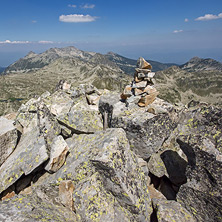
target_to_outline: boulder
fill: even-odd
[[[48,185],[46,186],[36,187],[33,191],[31,195],[29,194],[20,194],[16,196],[9,201],[7,200],[0,202],[0,221],[20,222],[41,221],[62,221],[73,222],[78,221],[75,213],[68,208],[63,205],[60,201],[59,194],[59,188],[52,185]]]
[[[130,143],[132,151],[136,153],[140,157],[146,160],[154,153],[158,151],[162,146],[163,142],[169,137],[171,133],[176,127],[177,123],[172,117],[170,111],[167,113],[159,115],[155,115],[147,112],[145,109],[137,108],[132,108],[131,109],[129,105],[129,109],[118,114],[113,116],[112,126],[115,127],[123,128],[125,131]],[[170,110],[171,105],[167,108]],[[167,104],[164,106],[167,107]]]
[[[68,113],[70,110],[72,106],[74,101],[71,98],[70,94],[69,94],[66,92],[61,90],[59,91],[54,92],[51,96],[47,97],[43,100],[49,110],[53,115],[58,116],[62,114]]]
[[[0,166],[2,165],[9,156],[14,150],[17,144],[18,136],[17,130],[16,129],[14,125],[14,121],[6,119],[7,118],[1,117],[0,118]]]
[[[62,90],[69,90],[71,86],[72,85],[65,80],[60,80],[58,84],[56,85],[56,89],[55,90],[57,91],[61,89]]]
[[[25,134],[23,134],[19,143],[14,151],[1,166],[0,169],[0,193],[5,190],[14,183],[23,175],[27,175],[34,171],[37,168],[46,161],[47,161],[49,157],[44,138],[40,133],[38,129],[39,128],[34,128],[33,130],[28,132]]]
[[[45,167],[45,168],[48,172],[53,173],[59,170],[65,162],[67,154],[68,154],[69,150],[67,143],[65,141],[61,135],[59,136],[54,138],[51,145],[50,156],[50,157],[49,161]]]
[[[84,95],[84,96],[88,94],[89,95],[93,93],[97,93],[98,95],[102,95],[101,94],[98,89],[94,86],[90,84],[81,84],[77,87],[70,87],[72,88],[68,91],[73,99],[76,98],[80,97]]]
[[[145,176],[138,164],[137,157],[130,150],[129,144],[124,131],[121,129],[108,129],[105,131],[101,131],[94,134],[88,134],[74,135],[66,141],[70,149],[70,153],[67,157],[66,164],[62,166],[60,170],[46,178],[42,183],[46,185],[50,183],[60,183],[65,180],[69,180],[73,181],[75,188],[73,198],[76,211],[80,221],[84,220],[88,221],[92,220],[105,221],[118,221],[144,221],[149,220],[152,210]]]
[[[155,212],[151,221],[166,222],[173,222],[171,221],[180,222],[196,222],[196,221],[190,213],[178,203],[176,201],[172,201],[160,199],[154,199],[156,198],[152,199],[153,207]]]
[[[221,171],[222,163],[220,159],[222,143],[222,126],[221,122],[222,110],[215,107],[204,105],[200,107],[196,106],[192,107],[191,110],[182,110],[179,114],[178,125],[163,146],[169,147],[180,148],[186,156],[188,164],[185,170],[185,175],[187,179],[187,183],[181,185],[176,197],[177,201],[191,213],[193,214],[197,221],[219,221],[222,217],[222,198],[222,182]]]
[[[216,221],[220,221],[220,218],[222,218],[222,183],[221,172],[222,162],[216,160],[214,156],[208,153],[197,148],[191,147],[186,143],[179,141],[180,145],[185,149],[192,149],[194,156],[192,162],[191,160],[186,170],[187,182],[181,186],[177,195],[177,201],[193,214],[197,221],[209,221],[211,222]],[[188,157],[192,159],[192,156]]]
[[[102,121],[100,116],[98,113],[98,111],[81,109],[73,109],[66,115],[62,115],[57,118],[60,124],[65,126],[69,129],[74,133],[80,134],[81,133],[93,133],[97,131],[100,131],[103,127]]]
[[[186,177],[185,173],[187,165],[187,162],[182,158],[180,156],[176,151],[170,150],[165,150],[165,151],[161,153],[153,154],[149,160],[148,165],[149,172],[156,176],[160,178],[164,176],[165,176],[174,184],[178,186],[183,185],[186,181]]]
[[[153,185],[153,184],[149,185],[148,184],[148,188],[151,200],[154,198],[157,199],[162,199],[166,200],[166,198],[161,192],[156,189],[155,188]]]

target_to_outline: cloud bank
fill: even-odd
[[[92,22],[96,20],[97,18],[98,17],[88,15],[76,14],[71,14],[69,15],[62,15],[59,17],[59,21],[64,22],[73,23],[88,22]]]
[[[179,33],[183,32],[183,30],[174,30],[173,33],[176,33],[174,34]]]
[[[55,42],[51,41],[47,41],[43,40],[34,42],[36,41],[14,41],[6,40],[4,41],[0,41],[0,44],[37,44],[35,43],[40,44],[52,44]]]
[[[194,20],[199,21],[207,21],[211,20],[222,19],[222,13],[221,13],[217,15],[210,14],[206,14],[203,16],[199,17]]]

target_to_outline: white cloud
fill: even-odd
[[[69,4],[68,7],[76,8],[77,6],[78,5],[73,5]]]
[[[32,42],[28,41],[14,41],[6,40],[4,41],[0,41],[0,44],[28,44]]]
[[[49,41],[41,40],[42,41],[38,41],[38,43],[43,44],[53,44],[54,42],[53,41]]]
[[[174,30],[173,33],[179,33],[183,32],[183,30]]]
[[[185,19],[184,21],[187,22],[190,20],[186,18]]]
[[[35,20],[33,20],[32,23],[37,23],[37,21]]]
[[[55,42],[51,41],[45,41],[43,40],[35,42],[36,41],[14,41],[7,40],[3,41],[0,41],[0,44],[37,44],[35,43],[40,44],[52,44]]]
[[[222,19],[222,13],[221,13],[217,15],[210,14],[206,14],[203,16],[199,17],[194,20],[199,21],[206,21],[211,20]]]
[[[86,9],[92,9],[96,6],[93,4],[84,4],[86,5],[82,5],[81,8]]]
[[[93,16],[88,15],[76,14],[71,14],[69,15],[62,15],[59,17],[59,21],[64,22],[74,23],[85,22],[92,22],[96,20],[98,18]]]

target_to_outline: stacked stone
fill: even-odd
[[[152,67],[150,63],[147,62],[144,58],[140,57],[137,62],[137,67],[135,70],[134,79],[131,84],[126,86],[123,93],[122,92],[121,98],[125,100],[129,100],[129,98],[133,96],[138,98],[139,96],[138,105],[141,107],[145,107],[152,103],[155,99],[159,93],[158,92],[155,88],[153,78],[155,74],[154,72],[151,72]]]

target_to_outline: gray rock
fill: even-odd
[[[66,115],[60,116],[57,118],[60,124],[64,125],[65,126],[70,129],[73,133],[78,133],[76,134],[83,133],[94,133],[94,132],[102,130],[103,126],[102,123],[101,118],[97,111],[89,110],[83,110],[79,109],[81,110],[74,110],[70,112]]]
[[[144,109],[130,109],[124,112],[117,116],[114,116],[113,121],[113,127],[118,127],[123,128],[126,132],[127,137],[129,140],[132,150],[140,157],[144,159],[148,159],[152,154],[158,151],[161,147],[164,141],[168,138],[172,131],[177,125],[172,119],[169,113],[156,116],[150,113],[147,113]]]
[[[18,134],[16,129],[14,125],[14,121],[6,119],[7,118],[1,117],[0,118],[0,166],[1,166],[13,151],[15,148],[17,144]]]
[[[59,191],[57,187],[51,185],[43,186],[33,189],[32,193],[28,195],[19,195],[10,200],[0,202],[0,221],[5,222],[27,222],[48,221],[62,221],[73,222],[78,221],[75,213],[64,206],[59,199]]]
[[[180,222],[194,222],[196,221],[190,213],[178,203],[174,201],[165,200],[159,199],[152,199],[152,201],[154,209],[156,215],[153,215],[153,218],[151,218],[151,221],[155,221],[155,219],[159,222],[173,222],[171,221]]]
[[[46,184],[60,182],[64,180],[71,180],[74,182],[75,190],[73,195],[76,212],[80,219],[88,221],[92,220],[105,221],[119,221],[143,221],[148,220],[152,212],[150,200],[145,176],[138,164],[136,156],[130,150],[128,142],[125,133],[122,129],[108,129],[105,131],[101,131],[91,135],[75,135],[71,138],[67,139],[66,141],[70,149],[70,154],[67,156],[66,163],[61,169],[54,174],[50,175],[43,183]]]
[[[176,151],[170,150],[165,150],[165,151],[161,153],[153,154],[149,160],[148,165],[149,172],[150,172],[154,175],[160,178],[161,177],[166,176],[173,183],[178,186],[182,185],[186,182],[186,178],[185,173],[187,165],[187,162],[182,158],[180,156]]]
[[[50,111],[50,112],[56,116],[58,116],[62,114],[68,113],[70,110],[72,106],[74,101],[70,98],[72,97],[64,91],[60,91],[62,90],[58,91],[57,91],[51,95],[52,96],[47,97],[43,100],[47,107]]]
[[[222,128],[221,119],[222,113],[221,109],[204,105],[201,107],[194,107],[190,110],[185,110],[179,114],[179,123],[176,129],[171,134],[168,140],[171,141],[168,145],[174,147],[178,146],[186,156],[188,164],[185,173],[188,182],[181,186],[177,195],[177,201],[191,213],[193,214],[197,221],[220,221],[222,217],[222,188],[222,180],[221,173],[222,163],[218,158],[218,154],[221,155],[222,141]]]
[[[90,84],[81,84],[77,87],[71,87],[70,91],[68,92],[70,93],[72,98],[77,98],[83,95],[91,94],[95,92],[99,95],[100,95],[100,93],[98,89],[92,85]]]
[[[26,175],[30,174],[33,171],[39,166],[45,162],[49,157],[48,155],[44,138],[41,136],[39,131],[36,127],[33,130],[25,134],[23,134],[19,143],[14,151],[2,165],[1,164],[0,171],[0,193],[5,190],[11,185],[17,181],[23,174]]]

